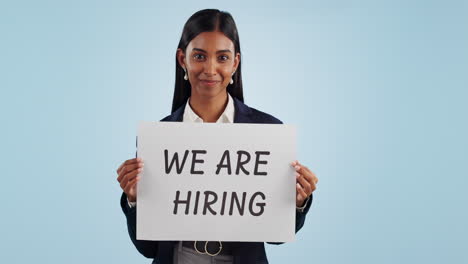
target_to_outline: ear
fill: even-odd
[[[237,68],[240,62],[240,53],[236,53],[236,55],[234,59],[234,63],[233,68],[234,66],[234,72],[237,71]]]
[[[185,60],[185,55],[183,50],[179,48],[178,47],[176,55],[177,59],[178,62],[181,67],[186,69]]]

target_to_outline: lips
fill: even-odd
[[[205,85],[210,85],[208,86],[214,85],[220,82],[221,81],[213,80],[200,80],[202,84],[203,83]]]

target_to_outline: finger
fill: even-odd
[[[304,190],[299,183],[296,183],[296,190],[299,196],[300,194],[301,198],[301,201],[306,199],[308,196],[305,192]]]
[[[297,161],[297,164],[295,165],[299,166],[305,171],[312,173],[308,168],[308,167]]]
[[[141,158],[133,158],[135,159],[131,159],[127,160],[121,164],[117,170],[117,174],[119,174],[121,169],[125,166],[128,165],[142,161],[141,160]]]
[[[306,169],[308,169],[306,166],[298,161],[297,160],[297,165],[298,165],[305,168]]]
[[[139,168],[143,168],[143,162],[137,162],[139,163],[135,163],[128,165],[127,165],[123,167],[122,168],[120,172],[120,174],[124,174],[130,172]]]
[[[314,182],[314,175],[308,170],[304,167],[302,167],[302,170],[303,174],[302,174],[306,180],[310,183]]]
[[[297,194],[296,199],[296,206],[299,206],[299,208],[301,204],[302,205],[305,200],[301,194]]]
[[[130,193],[131,190],[135,187],[136,187],[137,182],[140,180],[141,176],[136,176],[138,177],[134,177],[132,180],[128,181],[127,185],[123,189],[126,194]]]
[[[120,171],[118,178],[117,176],[117,181],[119,181],[120,182],[125,174],[129,173],[141,168],[142,169],[144,165],[142,162],[137,162],[139,163],[131,163],[133,164],[123,166],[121,170]]]
[[[315,183],[311,183],[310,187],[311,185],[311,195],[316,189],[316,184]]]
[[[124,189],[128,182],[129,181],[136,177],[141,171],[141,169],[142,168],[138,169],[126,174],[125,175],[122,179],[120,183],[121,188]]]
[[[308,182],[312,182],[316,184],[318,183],[318,179],[317,177],[312,171],[308,170],[309,172],[309,174],[308,174],[310,178],[311,181]]]
[[[141,177],[142,176],[138,175],[132,179],[131,180],[127,182],[127,184],[124,189],[124,190],[126,193],[130,193],[132,189],[136,187],[137,182],[139,182],[141,178]]]
[[[313,181],[314,183],[318,183],[318,179],[315,174],[316,173],[314,173],[306,166],[305,166],[302,164],[298,162],[297,161],[298,167],[299,165],[302,169],[302,171],[306,171],[308,173],[304,173],[308,179],[309,182]]]
[[[308,171],[303,175],[307,181],[311,184],[316,184],[318,181],[317,177],[312,173],[309,171]]]
[[[299,174],[296,175],[298,181],[304,189],[308,195],[309,197],[316,189],[316,183],[313,181],[315,180],[309,181],[303,176]],[[310,186],[310,190],[309,188]],[[298,175],[300,176],[297,176]]]
[[[312,188],[310,183],[301,175],[298,178],[297,176],[297,181],[301,186],[303,188],[307,195],[306,198],[311,192],[312,194]]]
[[[313,176],[310,178],[305,177],[305,175],[303,175],[296,173],[296,177],[298,182],[303,186],[305,190],[308,194],[309,195],[316,190],[316,180],[315,182],[316,177],[314,176]],[[305,183],[300,179],[304,179],[307,183]],[[309,191],[308,186],[310,186],[310,190]]]
[[[311,180],[312,179],[312,175],[310,175],[309,171],[307,171],[305,167],[300,165],[297,165],[294,167],[296,171],[296,173],[298,173]]]
[[[136,162],[136,158],[132,159],[130,159],[125,161],[121,164],[117,170],[117,173],[119,173],[123,166],[128,165],[134,162]]]
[[[121,165],[117,171],[118,175],[119,174],[121,173],[123,168],[127,166],[136,164],[144,162],[140,159],[142,158],[134,158],[136,159],[131,159],[126,161]]]
[[[313,180],[314,184],[317,184],[318,183],[318,179],[314,174],[313,177],[314,175]]]

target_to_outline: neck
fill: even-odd
[[[192,93],[190,98],[189,103],[192,109],[199,117],[203,119],[204,122],[208,122],[212,123],[216,122],[224,111],[227,105],[228,101],[228,95],[226,91],[212,97],[201,97],[196,95]]]

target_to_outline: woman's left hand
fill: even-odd
[[[316,184],[318,183],[318,179],[312,171],[311,171],[305,166],[301,164],[297,161],[295,161],[290,164],[296,169],[296,207],[302,207],[305,201],[312,193],[312,192],[316,190]]]

